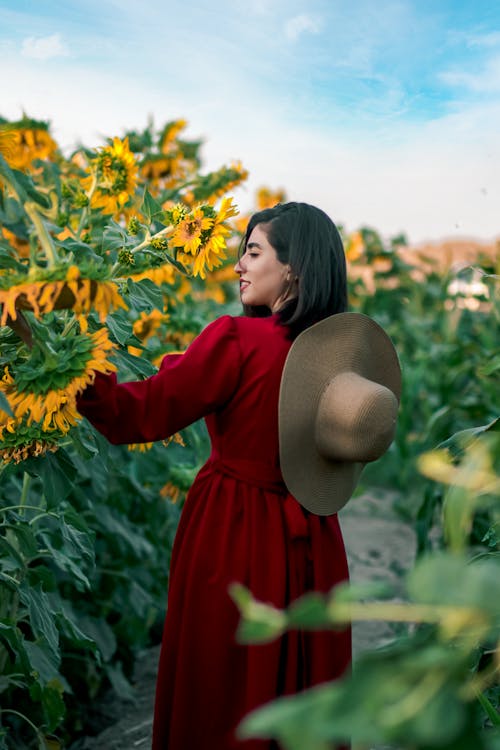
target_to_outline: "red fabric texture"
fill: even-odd
[[[287,492],[279,467],[278,426],[278,397],[282,370],[291,343],[275,316],[262,319],[224,316],[208,326],[182,355],[166,355],[158,374],[142,382],[118,384],[115,376],[100,376],[79,400],[79,409],[114,444],[162,439],[205,416],[212,443],[212,453],[188,493],[173,547],[168,596],[168,606],[158,673],[152,750],[268,750],[277,746],[267,740],[239,741],[234,729],[250,710],[279,697],[340,676],[348,668],[351,658],[350,628],[341,631],[289,632],[276,641],[261,645],[240,645],[234,637],[240,616],[227,591],[232,582],[244,583],[258,599],[282,608],[309,590],[327,591],[348,577],[347,561],[337,516],[319,517],[308,512]]]

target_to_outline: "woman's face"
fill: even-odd
[[[256,225],[252,231],[246,245],[245,252],[240,258],[235,266],[235,271],[240,275],[240,292],[241,300],[244,305],[259,306],[266,306],[273,312],[277,311],[282,305],[286,299],[296,296],[296,288],[290,288],[290,265],[281,263],[278,258],[275,250],[268,240],[266,232],[261,225]]]

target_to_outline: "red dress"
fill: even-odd
[[[79,409],[113,444],[160,440],[205,416],[212,443],[212,455],[200,471],[186,499],[173,548],[168,595],[168,607],[158,673],[152,750],[263,750],[274,746],[268,741],[238,741],[233,732],[244,715],[267,701],[340,676],[351,662],[350,631],[306,632],[292,631],[270,644],[243,646],[234,641],[239,614],[227,591],[232,582],[242,582],[259,599],[282,608],[310,589],[326,591],[348,577],[347,561],[337,516],[320,517],[305,511],[285,489],[279,466],[278,429],[278,397],[282,369],[291,343],[276,317],[254,318],[224,316],[208,326],[182,355],[166,355],[157,375],[144,381],[117,385],[115,376],[100,377],[79,401]]]

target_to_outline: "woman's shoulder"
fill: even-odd
[[[286,338],[287,334],[287,328],[281,325],[277,315],[272,315],[265,317],[251,317],[250,316],[236,316],[232,318],[237,331],[244,335],[257,335],[255,336],[267,335],[276,336],[277,334]]]
[[[266,317],[256,317],[223,315],[212,322],[203,331],[202,337],[210,339],[215,338],[234,339],[243,347],[252,343],[258,344],[266,340],[276,342],[280,340],[288,341],[288,329],[280,324],[277,316],[273,315]]]

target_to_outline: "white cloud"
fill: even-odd
[[[318,22],[314,18],[309,15],[304,14],[300,14],[288,20],[285,25],[285,35],[289,40],[294,41],[301,35],[306,32],[313,33],[318,33],[320,29]]]
[[[453,114],[413,126],[401,124],[400,118],[374,117],[368,112],[354,134],[343,124],[345,104],[331,105],[327,117],[293,118],[296,92],[284,91],[278,98],[274,89],[267,90],[255,75],[255,68],[228,64],[227,57],[204,57],[204,76],[199,79],[200,57],[183,60],[183,76],[169,75],[166,62],[159,77],[145,76],[137,69],[95,65],[78,54],[65,65],[54,66],[48,76],[45,66],[13,54],[3,58],[2,116],[18,120],[23,110],[36,119],[51,119],[55,137],[67,152],[80,140],[90,147],[102,145],[105,136],[122,135],[126,129],[143,129],[151,113],[157,127],[176,117],[185,117],[190,123],[185,137],[206,140],[202,151],[204,172],[239,158],[251,174],[246,187],[235,193],[236,202],[243,211],[252,209],[254,189],[266,183],[271,188],[284,187],[290,200],[301,200],[318,205],[350,231],[362,225],[371,225],[387,237],[405,231],[412,242],[466,235],[487,239],[500,235],[498,208],[500,204],[500,147],[498,141],[500,106],[493,97],[484,104],[458,103]],[[229,104],[222,110],[219,97],[206,91],[218,92],[222,80]],[[396,89],[394,107],[399,105]]]
[[[496,31],[495,32],[491,32],[480,35],[468,37],[468,42],[469,46],[474,47],[495,47],[500,45],[500,32]]]
[[[60,34],[56,33],[43,37],[28,37],[23,40],[22,45],[21,53],[24,57],[42,60],[46,60],[57,57],[69,56],[69,51]]]
[[[439,75],[443,82],[451,86],[468,90],[473,93],[491,93],[500,92],[500,55],[491,58],[485,63],[483,68],[478,73],[472,73],[462,70],[452,70],[443,72]]]

